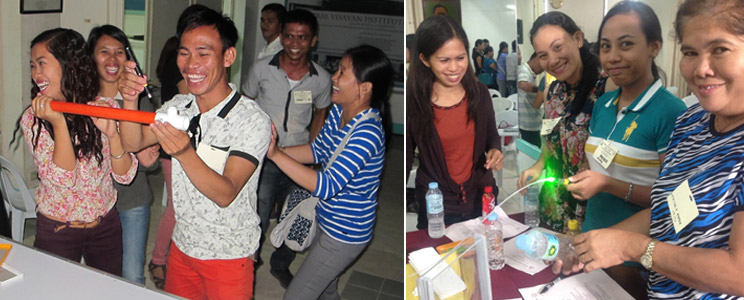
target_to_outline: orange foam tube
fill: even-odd
[[[58,112],[89,116],[123,121],[127,121],[146,124],[150,124],[154,122],[156,113],[150,112],[145,112],[141,111],[117,108],[105,107],[83,104],[58,101],[51,101],[50,105],[53,110]]]

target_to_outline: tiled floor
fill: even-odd
[[[344,300],[385,299],[397,300],[403,298],[403,252],[404,202],[403,136],[393,135],[387,153],[378,200],[377,220],[372,241],[368,247],[352,266],[340,277],[338,289]],[[269,272],[268,260],[274,249],[269,239],[265,239],[261,251],[261,256],[266,263],[256,270],[254,291],[256,300],[273,299],[281,299],[285,291]],[[149,262],[160,217],[164,208],[161,204],[163,181],[162,175],[155,175],[150,178],[156,201],[152,204],[148,238],[146,262]],[[35,230],[35,220],[27,220],[24,244],[33,245]],[[300,253],[289,268],[294,273],[298,270],[307,253]],[[147,288],[155,288],[149,273],[145,270],[146,284]],[[368,293],[374,293],[375,298],[361,298]],[[276,225],[273,219],[269,231]]]

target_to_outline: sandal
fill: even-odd
[[[164,290],[165,282],[166,269],[166,265],[160,265],[154,264],[151,260],[148,266],[148,267],[151,277],[155,285],[158,289]],[[158,276],[157,277],[156,272],[160,274],[157,274],[162,276]]]

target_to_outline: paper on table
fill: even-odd
[[[518,289],[524,300],[540,300],[544,299],[559,300],[577,300],[591,299],[614,300],[631,300],[634,298],[629,294],[618,284],[612,279],[600,268],[589,273],[581,273],[571,277],[566,278],[557,283],[544,294],[539,294],[539,292],[545,284],[538,285],[533,287]]]
[[[446,230],[445,234],[450,240],[455,241],[463,240],[476,234],[485,234],[482,222],[479,218],[477,218],[450,225]],[[502,208],[498,206],[494,208],[499,216],[499,219],[502,225],[504,238],[511,238],[530,228],[530,227],[512,219],[504,212]]]
[[[521,223],[510,218],[506,212],[500,207],[496,206],[495,209],[497,214],[499,215],[499,219],[502,225],[504,238],[510,238],[515,236],[525,231],[530,228],[529,226]]]
[[[549,266],[543,262],[543,260],[538,259],[534,259],[530,257],[523,251],[516,247],[516,239],[512,239],[505,242],[504,246],[504,250],[505,260],[506,264],[518,270],[526,273],[530,275],[533,275],[540,272]]]
[[[432,266],[432,270],[428,271],[424,276],[430,277],[435,276],[432,280],[432,285],[437,296],[441,299],[447,298],[457,293],[464,291],[467,287],[464,282],[451,267],[444,262],[439,254],[432,247],[428,247],[409,253],[409,263],[420,276]]]

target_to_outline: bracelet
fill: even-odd
[[[626,202],[630,202],[631,195],[634,187],[634,184],[631,182],[630,181],[628,191],[625,197],[624,201]]]
[[[115,155],[117,156],[111,155],[112,159],[120,159],[126,155],[127,153],[128,152],[124,151],[119,155]]]

